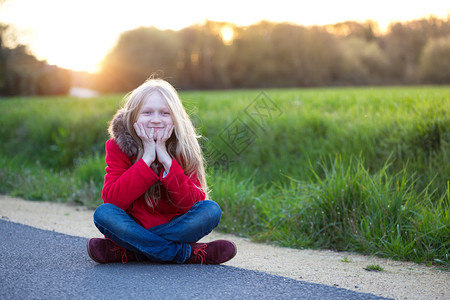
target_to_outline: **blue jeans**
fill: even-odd
[[[155,262],[166,262],[183,263],[190,257],[191,251],[190,243],[194,243],[211,232],[219,223],[222,212],[218,204],[210,200],[196,202],[187,213],[176,217],[168,223],[146,229],[141,226],[128,214],[120,208],[112,204],[103,204],[98,207],[94,214],[94,223],[101,233],[119,245],[133,252],[138,260],[149,260]]]

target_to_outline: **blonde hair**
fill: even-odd
[[[138,145],[138,152],[136,162],[143,157],[143,145],[141,140],[135,131],[133,125],[137,120],[140,112],[147,98],[155,92],[159,92],[166,101],[173,117],[174,131],[171,136],[166,142],[167,151],[171,157],[175,158],[182,168],[185,174],[191,177],[195,174],[200,182],[200,187],[208,198],[208,192],[205,169],[205,163],[201,148],[198,141],[201,136],[197,134],[195,129],[189,117],[184,108],[176,90],[170,83],[161,79],[155,79],[151,78],[125,96],[124,100],[126,101],[122,109],[125,128],[131,135],[133,139]],[[151,207],[155,207],[160,198],[161,183],[154,185],[145,193],[145,197],[147,204]],[[162,166],[158,163],[153,163],[152,167],[155,171]]]

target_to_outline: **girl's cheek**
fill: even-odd
[[[145,119],[144,118],[140,118],[135,122],[141,125],[144,125],[145,123]]]

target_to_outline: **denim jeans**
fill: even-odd
[[[190,243],[194,243],[211,232],[219,223],[222,213],[218,204],[210,200],[196,202],[187,213],[176,217],[168,223],[146,229],[141,226],[128,214],[120,208],[112,204],[103,204],[98,207],[94,214],[94,223],[101,233],[119,245],[133,252],[138,260],[149,260],[155,262],[166,262],[183,263],[190,257],[191,251]]]

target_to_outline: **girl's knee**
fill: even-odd
[[[107,235],[107,232],[112,233],[116,235],[122,234],[128,230],[130,222],[134,222],[125,211],[118,207],[112,204],[107,203],[99,206],[94,213],[93,217],[95,226],[104,234]]]
[[[104,224],[108,222],[111,218],[112,213],[111,212],[117,209],[118,209],[118,207],[114,205],[109,203],[107,203],[100,205],[95,211],[93,217],[95,225],[96,224]]]
[[[216,223],[216,227],[219,222],[221,218],[222,212],[222,211],[219,205],[215,202],[211,200],[205,200],[203,201],[202,202],[202,206],[203,204],[208,212],[208,213],[210,220],[211,223]]]

